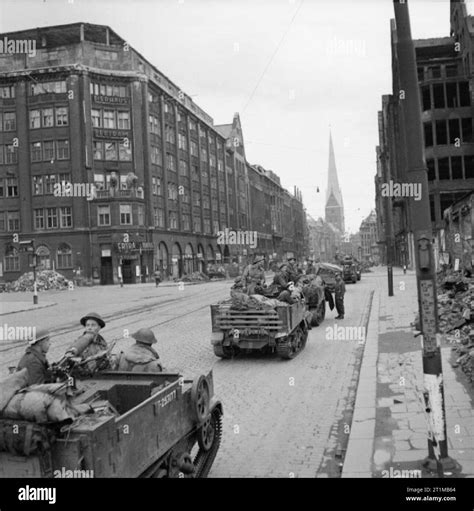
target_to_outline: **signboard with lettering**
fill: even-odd
[[[129,104],[129,97],[103,96],[105,95],[93,95],[93,101],[97,103],[116,104]]]
[[[130,132],[125,130],[109,129],[98,128],[94,128],[93,133],[95,137],[100,138],[117,138],[121,139],[126,138],[130,138]]]

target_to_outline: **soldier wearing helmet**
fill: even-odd
[[[75,357],[79,356],[83,359],[91,357],[108,348],[106,341],[99,333],[100,330],[105,327],[105,323],[101,316],[97,313],[92,312],[81,318],[80,322],[85,328],[85,329],[81,336],[77,338],[71,346],[66,352],[65,357]],[[93,371],[97,366],[96,361],[92,361],[86,365],[89,371]],[[108,364],[101,364],[101,369],[106,369]]]
[[[121,352],[115,365],[117,370],[121,371],[144,372],[161,372],[163,369],[157,352],[152,348],[152,344],[156,344],[157,340],[152,330],[147,328],[143,328],[132,334],[136,342],[125,350]]]
[[[35,384],[41,384],[50,382],[52,377],[46,355],[50,346],[50,335],[48,331],[44,329],[40,329],[29,339],[27,348],[17,367],[17,371],[27,368],[28,378],[27,382],[28,386]]]
[[[255,255],[252,264],[249,264],[245,269],[242,275],[242,282],[243,288],[246,288],[248,295],[255,294],[261,292],[265,286],[265,278],[264,267],[263,265],[265,260],[264,256]]]

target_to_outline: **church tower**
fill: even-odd
[[[326,222],[333,224],[336,227],[343,233],[345,232],[344,217],[344,211],[342,195],[339,185],[335,160],[334,151],[331,133],[330,132],[329,145],[328,182],[326,195],[325,218]]]

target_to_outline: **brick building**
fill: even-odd
[[[121,274],[125,284],[148,280],[156,267],[161,269],[165,277],[178,277],[196,270],[205,270],[209,263],[245,262],[244,247],[217,244],[216,233],[224,228],[245,230],[250,228],[250,196],[248,171],[239,116],[235,115],[231,124],[216,126],[210,116],[200,108],[175,84],[108,27],[83,23],[33,29],[1,35],[10,39],[35,41],[35,54],[7,54],[0,57],[0,238],[0,277],[10,282],[29,269],[28,254],[19,253],[13,234],[18,234],[20,240],[34,239],[39,267],[56,269],[67,276],[103,284],[117,283]],[[67,188],[55,189],[55,184],[72,183],[76,194],[68,193]],[[292,245],[298,244],[294,230],[290,230]],[[87,187],[94,184],[96,193],[86,194]],[[283,201],[290,204],[296,199],[289,194]]]

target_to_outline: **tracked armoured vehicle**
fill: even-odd
[[[68,474],[90,474],[84,477],[108,478],[121,477],[129,478],[144,477],[162,478],[185,477],[207,477],[216,455],[221,441],[223,407],[214,396],[212,371],[207,375],[188,380],[176,373],[138,373],[109,371],[95,374],[91,377],[76,381],[72,404],[90,408],[89,412],[65,423],[37,423],[23,420],[0,418],[0,477],[68,477]]]

